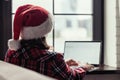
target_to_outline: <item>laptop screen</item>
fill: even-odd
[[[100,63],[100,58],[101,46],[101,42],[97,41],[65,41],[64,52],[64,59],[66,60],[71,59],[75,59],[73,60],[79,61],[83,63],[98,64]]]

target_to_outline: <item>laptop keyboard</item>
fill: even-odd
[[[96,67],[92,68],[89,70],[87,71],[90,72],[100,69],[99,68],[99,67]],[[73,69],[78,68],[83,66],[71,66],[69,67]]]

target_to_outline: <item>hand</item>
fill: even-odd
[[[66,60],[66,64],[70,66],[78,66],[79,65],[75,60],[71,59],[67,61]]]
[[[92,70],[90,69],[94,68],[94,66],[90,64],[87,63],[82,66],[86,71]]]

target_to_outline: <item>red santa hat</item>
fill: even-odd
[[[52,27],[52,20],[50,15],[48,11],[41,7],[28,4],[26,5],[20,6],[17,10],[15,14],[14,20],[13,31],[13,38],[8,41],[8,45],[9,49],[14,50],[16,50],[20,48],[20,40],[23,39],[25,40],[34,39],[40,38],[45,36],[51,31]]]

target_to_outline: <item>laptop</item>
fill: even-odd
[[[101,41],[65,41],[64,48],[64,59],[67,60],[72,59],[79,62],[83,64],[86,63],[88,63],[93,65],[96,67],[92,70],[89,71],[93,71],[99,68],[100,63],[100,59],[101,47]]]

